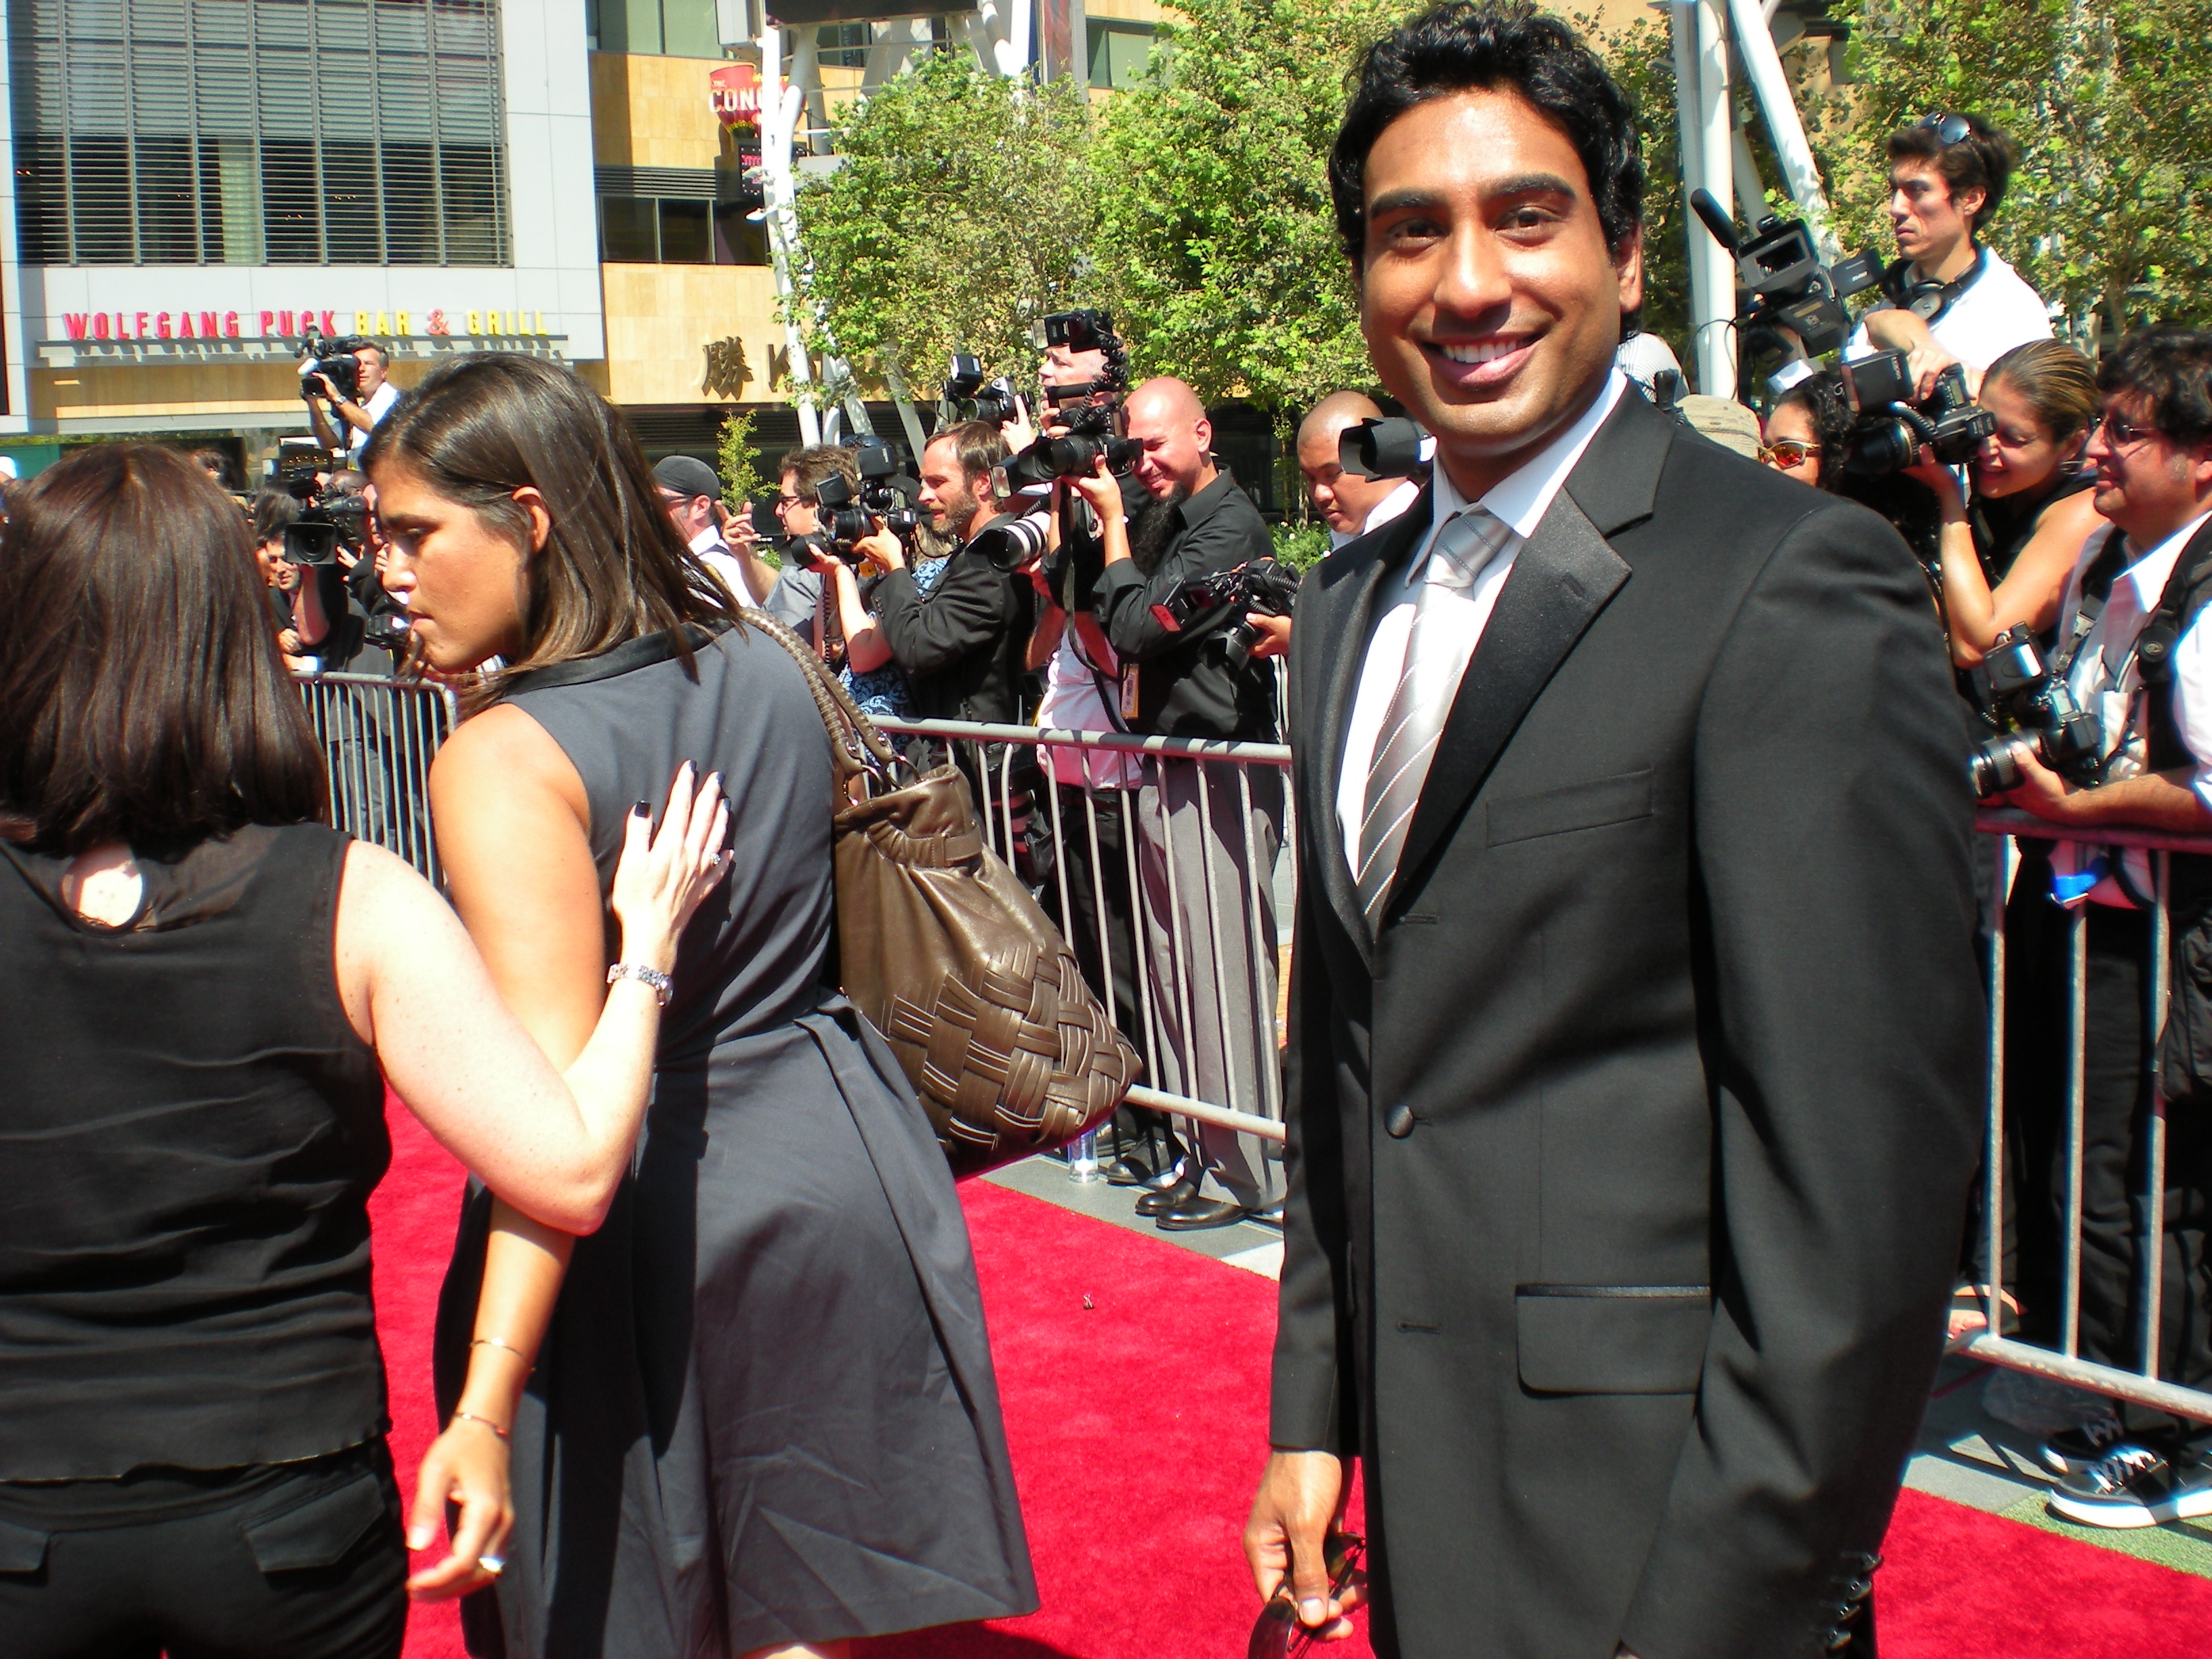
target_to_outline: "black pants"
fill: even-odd
[[[407,1609],[401,1501],[382,1442],[307,1462],[215,1471],[153,1470],[118,1481],[0,1484],[0,1651],[9,1659],[397,1659],[404,1640]]]
[[[2148,1218],[2147,1124],[2150,1121],[2148,981],[2149,914],[2088,904],[2087,910],[2079,1351],[2083,1358],[2131,1371],[2141,1369],[2144,1286],[2141,1243]],[[2069,916],[2048,901],[2048,867],[2040,858],[2025,860],[2008,914],[2007,1082],[2008,1178],[2018,1195],[2008,1219],[2014,1221],[2023,1337],[2046,1346],[2061,1346],[2069,1170],[2067,1115]],[[2194,1389],[2212,1389],[2212,1279],[2206,1256],[2208,1194],[2212,1194],[2212,1129],[2200,1110],[2176,1107],[2167,1115],[2159,1376]],[[2212,1438],[2212,1426],[2122,1403],[2121,1416],[2134,1437],[2202,1455]]]

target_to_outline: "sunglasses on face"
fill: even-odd
[[[1783,440],[1759,447],[1759,459],[1766,465],[1784,471],[1795,471],[1810,459],[1816,458],[1822,453],[1822,447],[1796,441]]]
[[[1938,110],[1929,113],[1917,124],[1918,127],[1933,131],[1940,143],[1948,148],[1962,143],[1969,137],[1971,131],[1968,122],[1963,116]]]
[[[1287,1575],[1263,1608],[1253,1629],[1248,1647],[1247,1659],[1297,1659],[1312,1648],[1317,1633],[1299,1623],[1290,1582]],[[1331,1599],[1340,1597],[1353,1579],[1364,1548],[1364,1536],[1344,1533],[1330,1534],[1324,1545],[1324,1561],[1328,1574]]]
[[[2109,447],[2117,450],[2130,448],[2158,434],[2155,428],[2137,426],[2116,412],[2106,410],[2092,426],[2089,434],[2094,437],[2101,431]]]

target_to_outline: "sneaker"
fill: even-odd
[[[2081,1474],[2102,1460],[2125,1438],[2125,1431],[2117,1414],[2094,1417],[2078,1425],[2052,1433],[2040,1446],[2039,1455],[2044,1466],[2060,1477]]]
[[[2139,1445],[2122,1444],[2082,1472],[2065,1477],[2053,1491],[2047,1503],[2052,1513],[2083,1524],[2109,1528],[2135,1528],[2212,1515],[2212,1466],[2172,1466],[2161,1455]]]

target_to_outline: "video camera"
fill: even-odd
[[[1228,636],[1228,656],[1232,665],[1243,667],[1262,635],[1247,619],[1249,612],[1277,617],[1289,614],[1299,586],[1299,573],[1272,557],[1262,557],[1229,569],[1188,579],[1171,592],[1163,602],[1151,606],[1152,617],[1169,632],[1181,634],[1216,610],[1236,619]]]
[[[357,336],[344,336],[331,341],[317,334],[309,334],[300,373],[303,386],[311,397],[323,395],[311,386],[313,376],[326,376],[343,402],[358,403],[360,397],[360,349],[374,343]]]
[[[2029,625],[2022,623],[2000,635],[1983,659],[1993,696],[1988,717],[2002,730],[1978,748],[1971,761],[1971,775],[1978,798],[1985,799],[2018,787],[2021,780],[2021,762],[2029,755],[2077,786],[2095,784],[2101,767],[2099,721],[2078,705],[2064,679],[2053,673]]]
[[[1711,234],[1735,258],[1740,284],[1748,297],[1742,315],[1746,357],[1788,350],[1778,331],[1786,328],[1799,338],[1808,356],[1816,358],[1839,349],[1850,334],[1853,320],[1839,302],[1877,285],[1884,269],[1879,257],[1869,249],[1829,268],[1824,265],[1805,223],[1770,215],[1761,219],[1748,240],[1740,234],[1730,215],[1708,191],[1692,191],[1690,204]]]
[[[1369,418],[1340,431],[1339,441],[1339,463],[1342,471],[1369,479],[1403,477],[1412,474],[1423,460],[1422,449],[1429,435],[1415,421],[1402,417]]]
[[[339,542],[357,551],[363,539],[368,507],[365,498],[358,491],[323,489],[319,477],[344,465],[343,458],[319,449],[294,450],[284,452],[283,479],[287,493],[302,507],[298,518],[284,530],[284,558],[297,566],[315,567],[334,564]]]
[[[1975,404],[1967,389],[1963,366],[1954,362],[1940,373],[1929,398],[1917,403],[1911,399],[1917,382],[1905,350],[1886,350],[1841,366],[1845,397],[1855,417],[1844,463],[1847,471],[1863,477],[1887,476],[1913,465],[1923,446],[1931,449],[1936,461],[1950,466],[1966,464],[1996,428],[1996,416]]]
[[[951,357],[951,372],[944,386],[943,399],[957,418],[980,420],[997,426],[1017,417],[1018,393],[1011,380],[1004,376],[987,380],[981,360],[970,355],[957,353]]]

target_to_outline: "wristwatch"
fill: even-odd
[[[659,1005],[665,1007],[673,985],[670,975],[644,964],[618,962],[610,966],[607,974],[607,984],[611,985],[623,979],[634,979],[649,987],[655,994]]]

